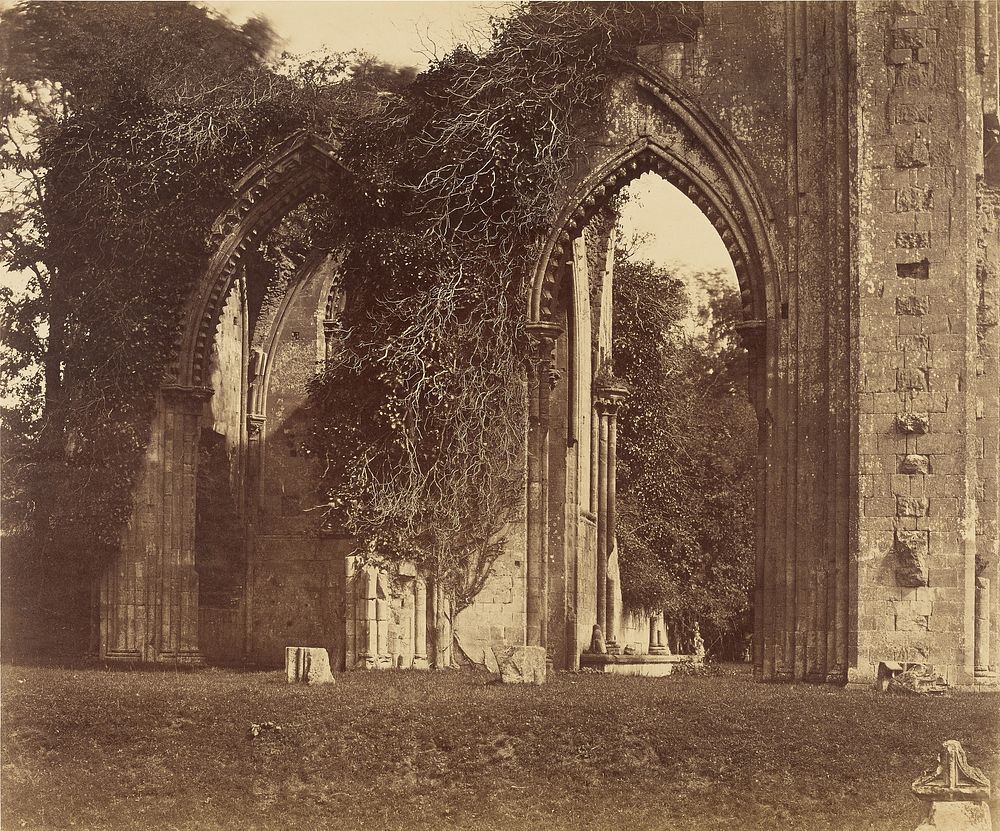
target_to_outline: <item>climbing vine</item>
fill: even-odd
[[[485,581],[520,489],[523,389],[520,383],[521,327],[529,252],[557,206],[553,202],[588,126],[599,124],[613,65],[644,36],[687,31],[689,10],[684,3],[579,3],[532,4],[494,22],[491,44],[483,51],[460,46],[417,76],[355,55],[268,63],[273,39],[262,20],[238,28],[192,5],[26,3],[4,13],[11,50],[7,126],[26,114],[20,90],[46,88],[58,106],[35,108],[31,140],[8,152],[37,186],[26,211],[5,223],[5,260],[15,268],[34,268],[49,335],[35,346],[45,372],[44,399],[30,444],[30,512],[53,561],[91,569],[116,550],[146,443],[153,397],[171,357],[187,298],[207,260],[209,231],[245,165],[299,128],[337,139],[352,179],[326,210],[340,213],[323,245],[343,247],[349,300],[340,352],[313,386],[318,415],[314,441],[327,465],[328,521],[354,533],[365,556],[386,564],[414,558],[451,588],[460,607]],[[23,304],[19,332],[30,330]]]

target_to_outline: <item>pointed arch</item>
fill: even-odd
[[[233,203],[219,218],[213,227],[210,238],[214,250],[200,282],[191,295],[178,346],[176,363],[168,376],[172,383],[196,387],[204,386],[208,358],[222,307],[246,252],[250,250],[278,224],[287,213],[311,195],[332,190],[350,173],[340,160],[335,145],[308,132],[297,132],[273,150],[248,166],[236,185]]]
[[[589,173],[567,189],[568,196],[539,249],[531,281],[528,321],[551,321],[558,292],[565,280],[569,247],[594,215],[606,207],[625,187],[645,173],[656,172],[690,198],[717,229],[733,261],[740,287],[745,322],[758,325],[781,314],[781,289],[772,214],[762,195],[763,190],[738,144],[711,118],[677,82],[642,65],[622,64],[624,72],[632,74],[637,98],[646,97],[669,128],[643,133],[591,166]]]

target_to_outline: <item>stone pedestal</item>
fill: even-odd
[[[917,797],[928,803],[928,816],[915,831],[992,831],[992,826],[988,801],[990,797],[990,782],[983,772],[969,763],[964,750],[959,742],[950,740],[943,743],[936,768],[931,769],[913,782],[912,789]]]

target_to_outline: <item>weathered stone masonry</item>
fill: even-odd
[[[563,207],[538,245],[529,321],[524,515],[482,596],[455,621],[456,642],[476,661],[501,645],[545,645],[555,667],[575,667],[597,623],[609,642],[624,638],[614,535],[615,423],[628,415],[627,394],[610,375],[611,244],[601,219],[615,194],[645,171],[661,175],[690,197],[717,228],[733,259],[743,296],[742,336],[751,356],[750,391],[760,427],[754,661],[759,678],[868,682],[882,661],[927,661],[956,685],[991,681],[998,662],[1000,399],[998,303],[1000,264],[1000,123],[997,118],[998,10],[996,0],[685,4],[683,26],[637,48],[613,80],[605,123],[582,134],[586,149],[562,190]],[[295,454],[305,377],[335,346],[339,259],[313,260],[259,316],[245,342],[225,333],[257,241],[294,206],[321,188],[335,194],[340,170],[333,147],[298,135],[246,172],[235,207],[216,226],[217,253],[192,300],[176,369],[165,383],[122,557],[101,582],[101,651],[106,657],[146,660],[248,659],[275,664],[291,642],[329,647],[338,666],[422,666],[429,663],[427,629],[436,592],[419,574],[402,573],[396,581],[352,567],[349,540],[322,536],[301,511],[313,480],[309,460]],[[224,437],[242,547],[229,576],[195,534],[199,465],[202,429]],[[199,598],[199,562],[214,599]]]

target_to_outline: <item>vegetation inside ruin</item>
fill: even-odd
[[[653,679],[558,673],[543,687],[502,686],[481,673],[350,673],[329,687],[290,686],[280,674],[133,672],[4,666],[3,679],[3,827],[119,829],[282,829],[290,827],[337,829],[593,829],[783,829],[900,831],[918,826],[922,809],[909,784],[933,762],[944,738],[957,739],[994,783],[1000,778],[1000,695],[895,696],[821,686],[755,684],[744,674]]]
[[[646,261],[630,259],[626,250],[618,248],[614,289],[615,373],[632,388],[627,408],[618,425],[618,508],[617,535],[625,604],[632,609],[663,610],[669,631],[686,642],[697,621],[712,653],[741,658],[750,633],[750,597],[754,576],[756,419],[747,396],[747,359],[733,328],[740,319],[740,297],[720,273],[685,277]],[[705,296],[692,315],[689,286],[700,280]]]
[[[532,248],[554,212],[559,186],[589,125],[597,124],[613,67],[643,40],[665,30],[684,36],[689,9],[682,3],[556,3],[527,5],[496,21],[487,49],[457,48],[419,75],[357,54],[275,59],[272,33],[261,19],[238,27],[194,5],[26,3],[3,12],[6,64],[3,163],[20,174],[1,230],[5,265],[31,273],[28,295],[5,297],[5,400],[20,402],[5,412],[5,533],[22,539],[23,562],[7,574],[38,573],[47,632],[63,610],[77,608],[86,620],[90,579],[116,551],[146,444],[155,393],[173,357],[186,299],[208,261],[212,223],[229,201],[244,165],[302,128],[336,143],[347,170],[334,200],[319,201],[299,236],[271,235],[265,255],[294,262],[308,248],[346,248],[347,334],[313,392],[316,409],[315,451],[328,461],[326,520],[352,532],[368,560],[390,567],[403,560],[418,561],[463,606],[483,584],[521,491],[523,300]],[[53,576],[67,576],[81,591],[75,602],[51,590]]]

